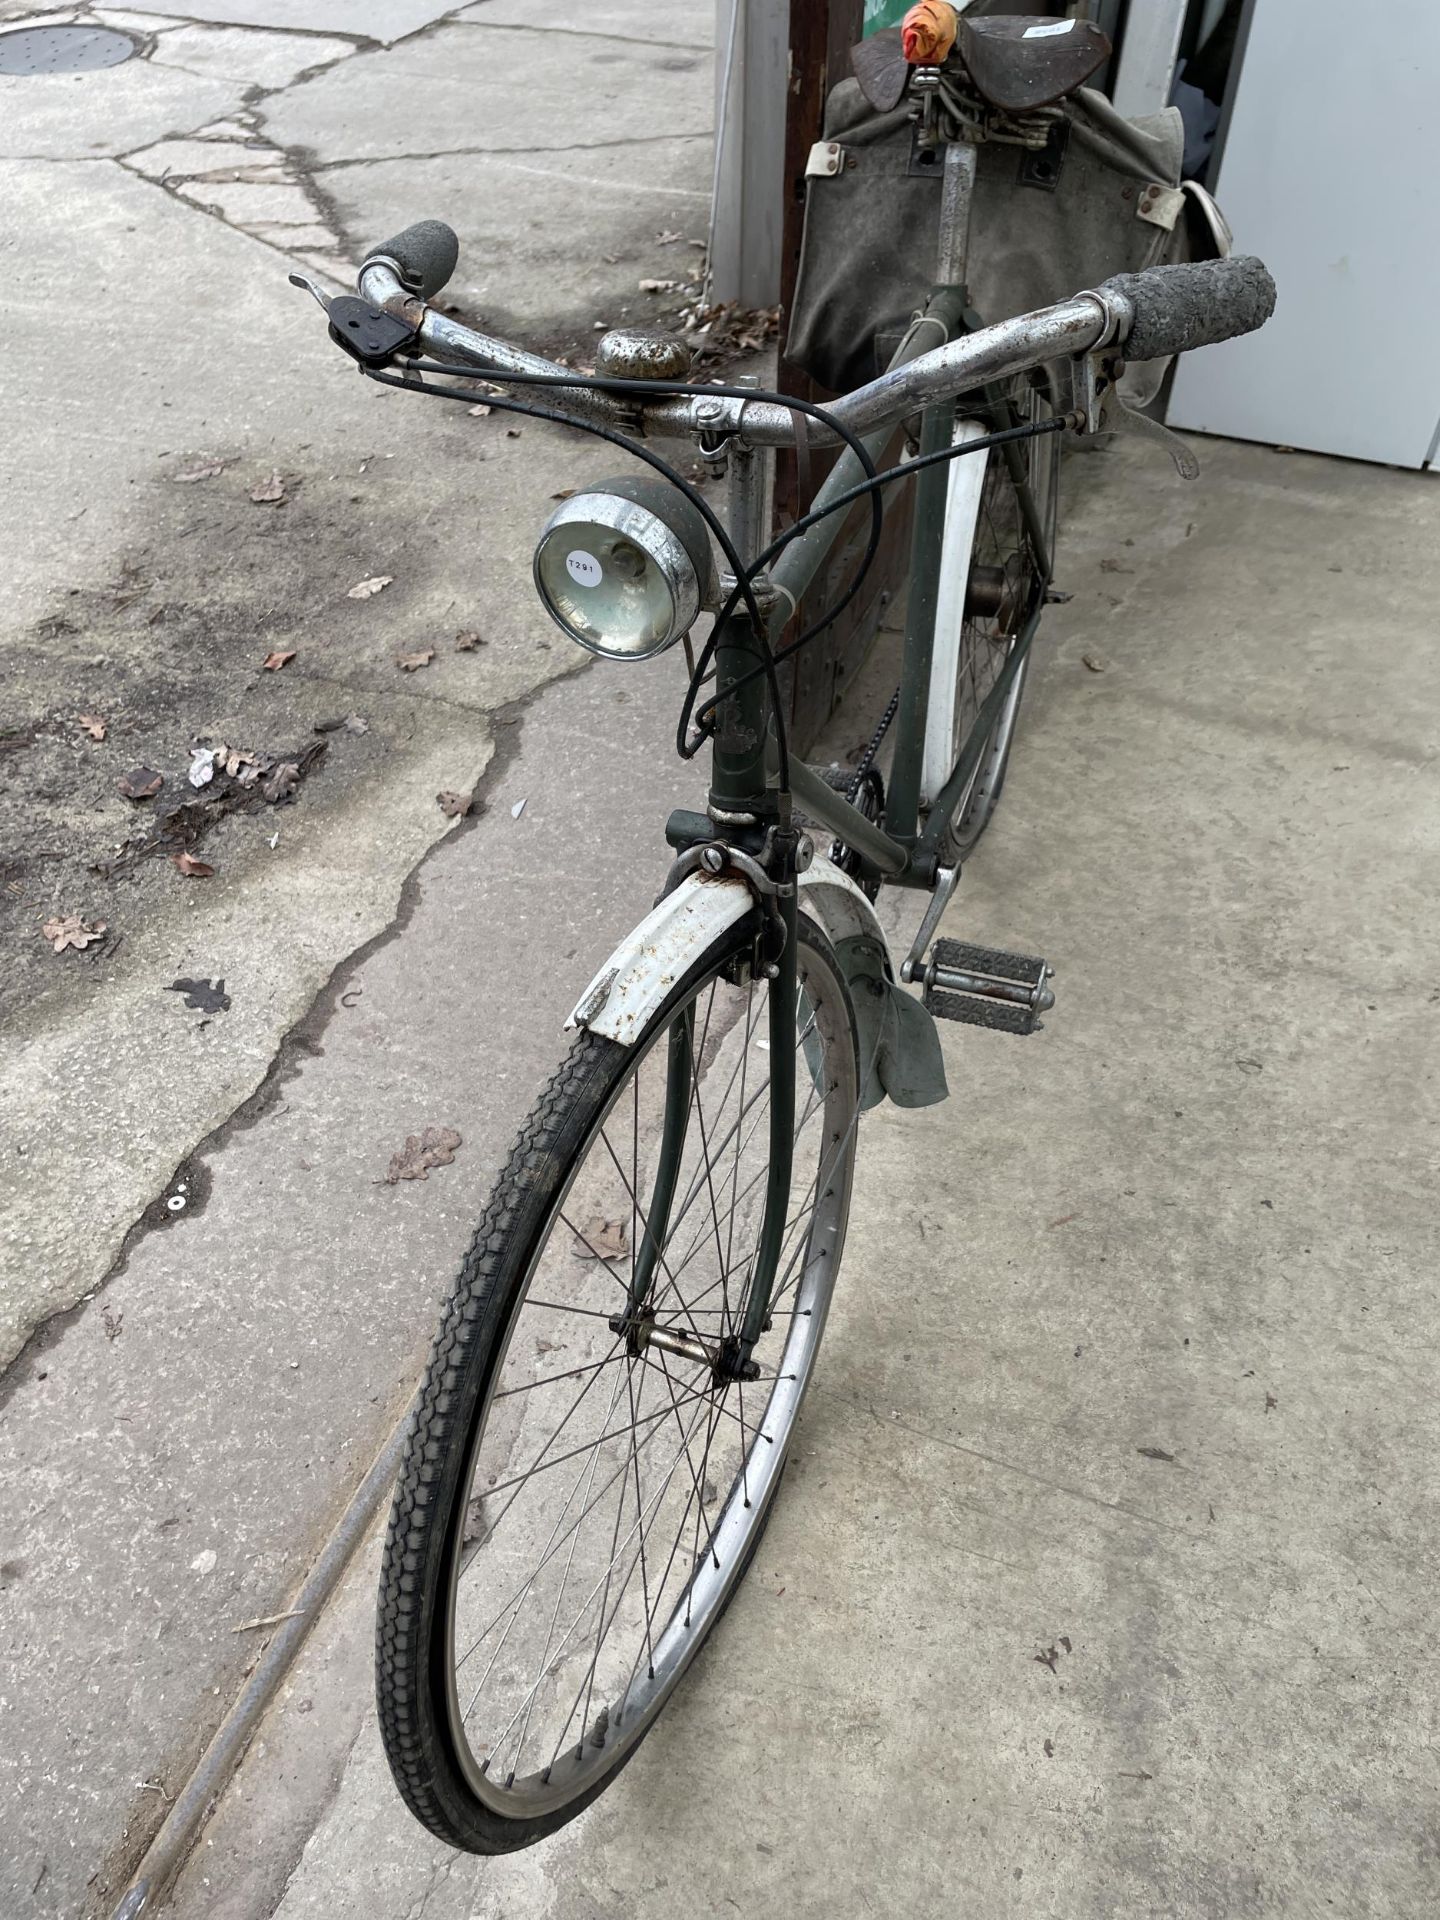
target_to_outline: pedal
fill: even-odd
[[[1043,959],[974,946],[953,940],[937,940],[921,974],[924,1005],[933,1015],[1016,1035],[1028,1034],[1043,1027],[1039,1015],[1054,1006],[1054,994],[1048,983],[1055,975]]]

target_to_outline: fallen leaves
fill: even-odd
[[[366,600],[380,593],[393,582],[393,576],[375,575],[362,580],[348,590],[346,597],[356,600]]]
[[[231,998],[225,990],[225,981],[222,977],[218,979],[175,979],[166,990],[179,992],[184,995],[184,1004],[189,1009],[211,1014],[228,1011],[231,1005]]]
[[[276,650],[267,654],[261,664],[263,671],[278,671],[284,668],[296,655],[296,650]]]
[[[431,648],[409,653],[396,655],[396,664],[402,671],[413,672],[428,666],[435,657],[435,649]]]
[[[1100,653],[1093,651],[1086,651],[1081,657],[1083,665],[1091,672],[1098,674],[1107,670],[1108,660]]]
[[[1169,1464],[1179,1464],[1176,1456],[1157,1446],[1143,1446],[1136,1449],[1137,1454],[1148,1459]]]
[[[646,293],[661,293],[673,291],[680,283],[673,279],[653,278],[643,278],[638,282],[639,291]]]
[[[476,650],[485,643],[484,637],[476,630],[462,630],[455,635],[454,647],[457,652],[468,652]]]
[[[196,858],[185,849],[171,856],[172,863],[183,877],[200,879],[212,877],[215,871],[213,866]]]
[[[284,478],[278,470],[272,470],[269,479],[259,483],[250,490],[249,498],[254,504],[284,504],[288,497]]]
[[[298,763],[293,760],[275,763],[259,788],[263,797],[270,804],[276,804],[291,797],[299,785],[301,775]]]
[[[404,1147],[391,1158],[383,1183],[393,1185],[403,1180],[426,1180],[429,1169],[452,1163],[456,1149],[462,1144],[462,1135],[451,1127],[427,1127],[418,1135],[407,1136]]]
[[[490,404],[481,402],[469,407],[468,412],[471,417],[485,418],[490,416],[493,410]]]
[[[436,799],[442,813],[451,818],[463,817],[469,813],[473,804],[473,794],[447,790],[437,793]]]
[[[659,232],[656,236],[656,245],[665,246],[677,243],[684,238],[683,233],[679,230],[666,230]]]
[[[122,796],[135,801],[147,800],[158,794],[164,783],[164,775],[148,767],[137,766],[117,780],[117,789]]]
[[[233,457],[219,457],[208,455],[201,455],[193,458],[190,464],[177,472],[173,477],[177,483],[186,484],[207,480],[223,473],[228,465],[233,464]]]
[[[573,1252],[578,1259],[608,1261],[625,1257],[628,1250],[628,1240],[624,1219],[614,1220],[595,1215],[582,1224],[573,1241]]]
[[[42,936],[51,943],[55,953],[62,953],[68,949],[82,950],[102,938],[108,929],[104,921],[90,923],[73,914],[49,919],[40,928]]]
[[[80,714],[75,716],[76,722],[93,741],[100,742],[105,740],[107,732],[107,722],[99,716],[92,714]]]

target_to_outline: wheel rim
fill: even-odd
[[[958,758],[1016,642],[1037,571],[1029,536],[1020,513],[1018,499],[1002,455],[990,455],[977,519],[970,588],[959,653],[952,762]],[[949,836],[954,850],[962,853],[972,847],[988,818],[1007,759],[1027,670],[1022,665],[992,727],[969,788],[954,814]],[[1048,433],[1025,443],[1028,478],[1045,526],[1052,562],[1058,502],[1058,455],[1054,436]],[[1011,383],[1009,397],[1019,420],[1035,423],[1053,412],[1043,389],[1022,377]],[[973,582],[978,572],[980,592]]]
[[[765,1518],[819,1341],[843,1239],[858,1101],[854,1054],[842,993],[826,960],[801,943],[795,1167],[770,1329],[755,1349],[761,1379],[716,1386],[709,1366],[653,1345],[634,1358],[607,1322],[611,1296],[621,1304],[653,1195],[656,1129],[646,1125],[647,1079],[663,1086],[667,1050],[658,1032],[619,1081],[546,1218],[510,1319],[468,1465],[450,1557],[445,1692],[455,1748],[471,1790],[496,1815],[540,1817],[593,1790],[647,1730],[727,1602]],[[744,1309],[739,1287],[762,1213],[769,1111],[764,983],[709,980],[685,1000],[694,1074],[684,1155],[652,1294],[658,1326],[712,1343],[711,1329],[733,1327]]]

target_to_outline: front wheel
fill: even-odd
[[[452,1846],[487,1854],[529,1845],[569,1821],[612,1781],[649,1730],[734,1593],[766,1522],[824,1327],[848,1218],[859,1094],[856,1028],[848,989],[826,938],[802,915],[798,926],[793,1165],[769,1320],[753,1355],[759,1377],[727,1380],[707,1357],[741,1324],[769,1186],[771,1057],[767,983],[754,972],[755,922],[751,915],[705,953],[630,1048],[583,1031],[530,1117],[492,1194],[443,1315],[399,1476],[383,1561],[376,1642],[380,1731],[398,1788],[418,1820]]]

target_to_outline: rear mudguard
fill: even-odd
[[[903,1107],[933,1104],[947,1096],[943,1059],[933,1020],[923,1005],[896,982],[883,930],[871,902],[852,880],[829,860],[818,856],[800,878],[801,902],[828,935],[849,985],[856,1010],[867,1108],[887,1096]],[[716,939],[750,912],[754,898],[744,878],[732,870],[716,875],[693,871],[619,944],[585,989],[566,1024],[606,1036],[625,1046],[634,1046],[675,985]]]

